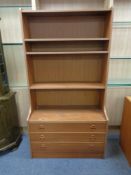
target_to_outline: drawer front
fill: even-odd
[[[60,152],[65,153],[75,153],[79,152],[88,153],[102,153],[104,149],[104,143],[85,143],[87,142],[83,143],[46,143],[36,142],[32,142],[31,144],[32,152],[49,152],[62,153]]]
[[[73,133],[48,133],[45,132],[41,133],[30,133],[30,136],[31,142],[104,142],[105,140],[105,134],[103,133],[79,133],[81,132]]]
[[[105,132],[107,127],[107,124],[105,123],[35,123],[37,124],[33,123],[29,123],[29,131],[32,132]]]
[[[54,153],[56,152],[52,153],[48,152],[49,153],[45,152],[32,152],[32,158],[104,158],[104,151],[100,153],[83,153],[79,152],[75,153],[67,153],[69,152],[65,153]]]

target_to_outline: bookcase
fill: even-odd
[[[104,107],[107,81],[108,69],[112,23],[112,12],[111,8],[106,10],[78,10],[47,11],[42,10],[32,11],[21,11],[24,44],[25,48],[25,55],[27,66],[31,104],[31,112],[28,119],[28,123],[31,151],[31,156],[36,158],[39,157],[93,157],[100,158],[104,157],[104,154],[108,124],[108,118]]]

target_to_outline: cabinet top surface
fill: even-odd
[[[49,109],[51,110],[45,109],[47,110],[39,110],[33,111],[31,115],[30,114],[29,122],[42,122],[40,121],[47,122],[105,122],[106,120],[105,116],[103,111],[99,110],[68,110],[57,110]]]

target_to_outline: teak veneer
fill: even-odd
[[[21,11],[23,34],[23,38],[25,49],[25,55],[27,66],[31,104],[31,113],[28,119],[28,124],[32,157],[36,158],[45,157],[73,157],[89,157],[100,158],[104,157],[104,152],[106,143],[106,139],[108,124],[108,119],[104,109],[107,79],[109,59],[112,22],[112,9],[107,10],[82,10],[78,11],[74,10],[56,11],[47,11],[42,10],[34,11]]]

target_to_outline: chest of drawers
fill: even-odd
[[[98,121],[97,120],[93,121],[91,118],[92,115],[94,115],[94,111],[81,110],[78,112],[77,110],[77,116],[75,116],[76,111],[70,110],[63,110],[59,112],[56,110],[50,112],[50,110],[45,110],[45,112],[39,110],[39,111],[32,113],[30,117],[28,125],[29,125],[29,131],[31,147],[32,157],[99,157],[99,158],[104,156],[105,144],[107,128],[107,122],[105,118],[103,113],[98,111],[95,112],[95,115],[97,115]],[[73,118],[68,117],[72,114]],[[61,115],[61,112],[64,114],[65,115]],[[55,117],[57,113],[57,117],[55,119]],[[37,121],[36,118],[36,114],[37,116]]]

